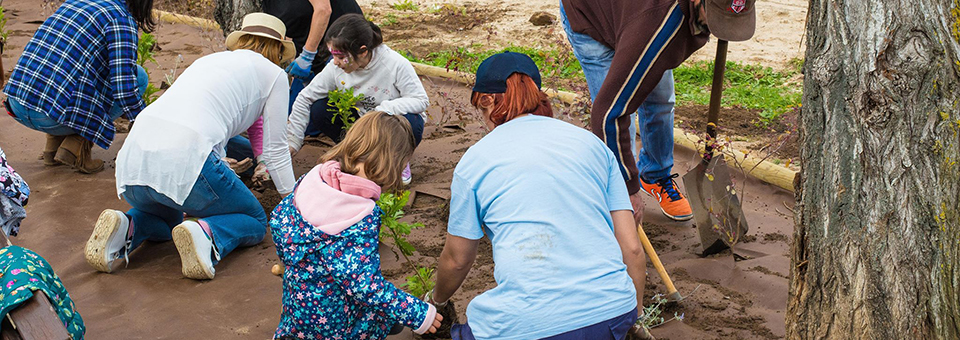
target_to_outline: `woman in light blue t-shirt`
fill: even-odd
[[[472,104],[482,111],[485,123],[491,132],[468,150],[456,167],[452,183],[448,236],[439,261],[436,290],[426,298],[445,312],[453,308],[443,308],[462,283],[475,260],[479,239],[486,235],[492,242],[497,286],[473,299],[467,307],[468,323],[453,325],[451,332],[452,339],[624,339],[628,334],[649,336],[642,327],[631,330],[636,321],[645,277],[644,254],[637,235],[631,203],[614,154],[595,136],[586,130],[553,118],[549,101],[540,89],[540,74],[532,60],[524,54],[506,52],[487,58],[478,69]]]

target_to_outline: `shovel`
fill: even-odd
[[[702,256],[711,255],[733,246],[749,229],[733,184],[730,178],[730,173],[722,154],[714,155],[714,145],[716,141],[718,116],[720,106],[728,41],[718,40],[717,51],[714,67],[714,74],[706,129],[709,136],[702,159],[694,169],[682,177],[688,196],[701,242]]]

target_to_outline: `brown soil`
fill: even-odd
[[[154,5],[155,9],[176,13],[198,17],[208,18],[212,19],[216,4],[215,0],[155,0]]]
[[[148,243],[131,255],[130,265],[111,274],[95,273],[80,256],[99,212],[106,208],[126,210],[130,207],[116,196],[113,161],[126,135],[120,133],[110,150],[94,149],[93,156],[107,161],[107,171],[85,176],[64,167],[44,167],[36,158],[44,142],[44,135],[24,128],[5,115],[0,115],[0,145],[34,191],[22,232],[13,242],[38,252],[48,260],[62,278],[88,328],[88,339],[129,339],[149,334],[156,338],[181,339],[213,338],[262,339],[271,337],[279,319],[281,279],[272,274],[270,268],[279,261],[269,236],[260,245],[235,251],[217,266],[217,279],[203,282],[181,278],[177,252],[170,242]],[[737,245],[738,262],[729,254],[700,258],[697,231],[690,222],[676,223],[663,216],[652,199],[645,199],[645,228],[676,287],[687,299],[665,308],[664,315],[685,314],[684,322],[670,322],[651,331],[660,339],[766,339],[783,337],[787,293],[788,253],[793,220],[783,205],[793,203],[793,194],[735,174],[737,183],[744,184],[740,197],[751,229],[747,236],[758,240]],[[424,227],[413,231],[408,239],[419,249],[412,259],[418,265],[434,266],[446,236],[447,204],[453,168],[465,150],[484,135],[467,101],[468,90],[462,85],[434,79],[423,79],[432,103],[424,140],[412,160],[414,181],[410,189],[416,194],[404,220],[423,223]],[[172,69],[179,54],[183,59],[182,69],[204,54],[222,50],[222,37],[185,26],[165,24],[156,32],[162,48],[157,54],[159,66],[153,66],[154,79]],[[32,0],[7,0],[8,27],[12,32],[3,64],[9,73],[27,40],[45,16]],[[463,320],[466,306],[473,297],[495,286],[491,245],[485,238],[475,265],[453,299]],[[397,285],[412,273],[409,265],[396,258],[388,245],[381,246],[382,272]],[[295,173],[304,174],[330,146],[312,141],[294,159]],[[649,263],[645,297],[666,293],[661,279]],[[677,148],[675,171],[683,174],[696,163],[697,154]],[[465,6],[503,8],[498,18],[530,17],[526,7],[507,8],[480,2]],[[272,188],[254,192],[268,211],[280,198]],[[678,109],[678,120],[695,122],[696,112],[687,114]],[[437,21],[436,26],[450,28],[470,21]],[[579,123],[583,117],[574,112],[561,113],[566,120]],[[547,10],[556,3],[552,2],[528,6],[530,11]],[[484,33],[482,25],[464,30],[476,36]],[[410,330],[390,339],[412,339]],[[747,132],[752,128],[730,123]],[[160,1],[164,6],[178,2]]]
[[[778,120],[768,125],[761,121],[759,114],[761,110],[736,107],[722,107],[719,114],[718,131],[718,137],[746,143],[744,147],[737,145],[737,149],[742,147],[744,152],[755,151],[765,156],[771,156],[783,160],[799,160],[799,143],[796,132],[799,115],[799,109],[795,109],[783,114]],[[692,133],[703,134],[706,130],[706,121],[708,106],[702,105],[678,106],[675,111],[675,118],[677,126]]]

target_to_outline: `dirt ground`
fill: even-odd
[[[384,25],[385,39],[395,49],[409,50],[418,55],[438,50],[482,44],[484,48],[502,48],[512,46],[525,46],[543,48],[566,48],[566,39],[558,17],[554,24],[543,26],[535,26],[528,21],[534,13],[542,11],[559,16],[559,0],[415,0],[420,11],[400,11],[389,6],[401,0],[358,0],[366,15],[379,25],[385,22],[388,14],[396,16],[397,25]],[[728,60],[760,64],[780,69],[789,67],[791,59],[802,58],[804,49],[803,36],[808,1],[800,0],[770,0],[757,2],[757,20],[756,37],[746,42],[730,43]],[[716,49],[713,41],[693,56],[691,60],[712,60]]]
[[[131,255],[131,265],[112,274],[97,273],[85,263],[81,252],[100,211],[107,208],[126,210],[130,207],[116,196],[113,162],[126,134],[119,134],[110,150],[95,149],[94,156],[107,160],[107,171],[85,176],[63,167],[45,167],[37,159],[44,140],[43,134],[24,128],[5,115],[0,115],[0,145],[34,191],[22,232],[13,242],[37,251],[51,263],[68,288],[88,328],[87,339],[270,339],[279,319],[281,280],[270,273],[270,267],[278,261],[269,236],[258,246],[237,250],[217,267],[217,279],[203,282],[181,278],[177,252],[171,242],[146,244]],[[789,262],[787,256],[793,228],[792,194],[749,178],[736,178],[751,229],[737,250],[738,262],[729,254],[700,258],[698,233],[691,222],[679,223],[665,219],[652,199],[646,199],[644,227],[677,287],[686,299],[664,313],[682,312],[686,319],[653,329],[659,339],[767,339],[783,337]],[[408,237],[418,250],[413,260],[425,266],[435,263],[444,242],[451,170],[468,147],[485,135],[467,105],[467,87],[434,79],[423,79],[432,102],[425,138],[412,161],[414,198],[405,219],[425,224]],[[799,1],[759,2],[760,16],[774,21],[759,26],[756,42],[742,44],[748,52],[740,53],[732,43],[731,59],[750,54],[749,61],[776,67],[799,55],[798,48],[805,4]],[[185,26],[165,24],[157,32],[161,49],[157,54],[158,65],[148,65],[155,84],[182,59],[179,71],[204,54],[222,50],[222,36]],[[539,10],[557,13],[555,1],[496,1],[456,3],[464,7],[470,4],[496,13],[493,24],[485,23],[464,30],[468,33],[438,32],[435,39],[456,44],[451,35],[478,36],[485,25],[497,26],[500,44],[545,32],[525,22],[531,12]],[[8,75],[25,43],[45,17],[39,4],[31,0],[7,0],[4,6],[7,10],[10,41],[2,60]],[[495,286],[490,243],[484,242],[475,266],[454,299],[461,315],[472,297]],[[383,273],[396,284],[412,272],[385,246],[381,248]],[[294,159],[296,174],[304,174],[329,146],[311,142]],[[684,173],[699,160],[692,151],[677,148],[675,172]],[[654,269],[648,265],[647,297],[665,290]],[[267,190],[258,194],[266,207],[280,199],[275,191]],[[386,11],[386,3],[360,2],[367,12],[371,7]],[[684,110],[698,111],[704,108],[678,108],[678,117],[685,117]],[[390,339],[413,339],[409,331]],[[575,114],[565,113],[568,120],[577,121]],[[396,45],[396,38],[387,37],[388,43]],[[695,126],[692,112],[686,120]],[[421,9],[434,3],[422,1]]]

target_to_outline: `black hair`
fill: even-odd
[[[154,0],[126,0],[129,11],[137,24],[139,29],[145,32],[149,33],[155,30],[157,24],[153,15]]]
[[[327,31],[324,41],[336,48],[349,54],[354,58],[365,51],[371,51],[383,43],[382,30],[377,25],[372,22],[367,20],[360,14],[353,13],[341,16],[331,24]]]

